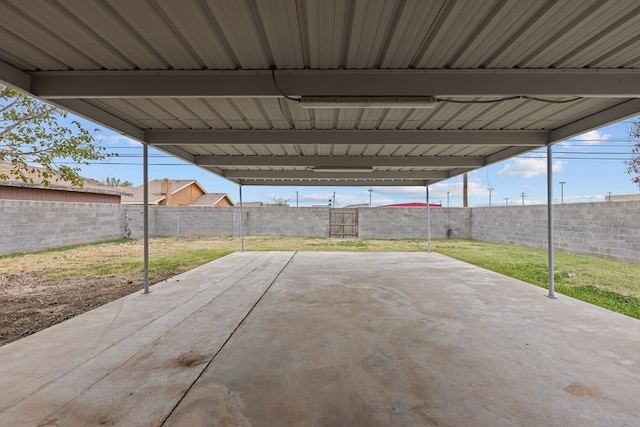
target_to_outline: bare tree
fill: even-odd
[[[120,178],[110,177],[106,177],[105,179],[101,181],[104,184],[109,186],[118,187],[132,187],[133,185],[132,183],[126,180],[121,180]]]
[[[287,199],[283,197],[276,197],[274,196],[271,203],[267,203],[268,206],[289,206],[289,199]]]

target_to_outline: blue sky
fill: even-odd
[[[564,182],[564,203],[596,202],[605,200],[606,194],[627,194],[640,192],[626,172],[624,161],[630,157],[629,130],[636,118],[622,121],[554,145],[554,202],[560,203],[560,181]],[[522,204],[521,194],[525,193],[525,204],[546,204],[546,147],[469,173],[469,206],[486,206],[490,203],[488,187],[492,188],[492,205]],[[353,204],[369,202],[369,187],[286,187],[244,186],[243,191],[243,200],[269,202],[276,198],[288,199],[290,204],[296,206],[296,190],[300,206],[326,205],[335,191],[337,207]],[[136,186],[142,184],[142,145],[105,128],[100,128],[97,138],[111,152],[118,152],[121,156],[82,168],[82,176],[102,180],[108,176],[130,181]],[[194,166],[168,156],[154,149],[150,149],[149,179],[195,179],[209,192],[225,192],[234,200],[238,201],[238,186],[226,180]],[[425,189],[420,187],[372,187],[372,205],[424,201]],[[462,175],[430,186],[431,201],[447,205],[447,197],[451,207],[462,206]],[[95,128],[95,124],[85,123],[89,129]]]

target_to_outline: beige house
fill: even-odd
[[[640,201],[640,194],[624,194],[620,195],[609,195],[605,196],[605,198],[606,202],[627,201]]]
[[[163,206],[234,206],[234,204],[228,195],[224,193],[207,193],[205,189],[195,180],[173,180],[165,179],[163,180],[154,180],[149,182],[149,204]],[[143,204],[144,185],[132,188],[130,197],[123,197],[122,204]]]

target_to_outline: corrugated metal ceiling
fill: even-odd
[[[240,183],[324,183],[333,176],[359,184],[391,183],[428,184],[547,144],[640,112],[640,3],[634,0],[430,0],[180,0],[31,0],[7,0],[0,3],[0,79],[22,89]],[[441,101],[432,109],[392,108],[368,109],[303,109],[295,98],[304,95],[345,95],[355,87],[364,97],[386,90],[394,96],[437,96]],[[329,166],[332,159],[346,169],[350,158],[355,165],[371,160],[371,172],[313,173],[314,155]],[[498,139],[496,132],[519,131],[530,143]],[[234,137],[226,131],[252,131],[234,143],[219,143],[219,139]],[[264,179],[239,177],[241,171],[265,172]],[[397,160],[423,158],[425,166],[398,164]],[[374,143],[370,136],[342,131],[379,131]],[[502,102],[480,103],[514,95],[519,97]],[[472,158],[467,166],[460,166],[455,158]],[[280,133],[273,139],[274,131],[296,131],[295,137]],[[571,103],[540,102],[530,96]],[[276,70],[248,75],[241,70]],[[262,158],[270,158],[262,167],[251,163]],[[312,143],[317,131],[331,131]],[[407,79],[393,71],[413,71]],[[390,75],[365,73],[390,69]],[[326,74],[309,74],[315,70],[326,70]],[[180,74],[178,69],[201,74]],[[417,142],[413,130],[424,140]],[[279,158],[286,164],[272,165]]]

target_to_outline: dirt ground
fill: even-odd
[[[0,346],[36,332],[109,302],[142,289],[144,281],[142,272],[115,277],[80,279],[46,279],[44,273],[22,273],[0,275]],[[165,276],[157,275],[149,281],[154,284],[174,275],[166,274]]]
[[[98,272],[113,263],[135,260],[141,262],[143,249],[141,241],[132,241],[85,246],[59,251],[55,251],[0,258],[0,346],[34,333],[114,300],[143,289],[144,277],[142,272],[128,272],[122,275]],[[155,239],[150,242],[150,251],[156,256],[175,254],[195,248],[230,245],[223,240],[211,241],[195,240]],[[192,265],[188,267],[180,267],[170,272],[150,274],[150,284],[157,283],[196,266]]]
[[[28,254],[11,257],[0,257],[0,346],[34,333],[89,310],[137,291],[141,291],[143,287],[143,272],[120,271],[133,261],[140,263],[143,251],[142,240],[122,241]],[[371,241],[328,239],[277,238],[254,236],[245,238],[247,250],[254,250],[397,251],[424,251],[424,242],[416,240],[402,241]],[[187,237],[183,238],[155,238],[150,240],[150,256],[168,259],[182,258],[191,251],[206,249],[232,251],[241,249],[239,240],[222,237]],[[202,264],[208,260],[200,258],[187,266],[181,266],[165,273],[150,273],[150,284],[154,284]]]

